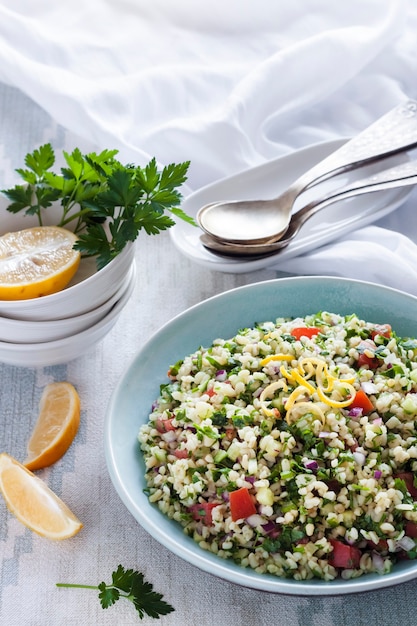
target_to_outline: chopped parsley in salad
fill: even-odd
[[[353,578],[369,572],[388,573],[398,560],[417,558],[417,340],[398,337],[389,324],[369,323],[353,315],[322,312],[302,318],[267,321],[238,331],[234,338],[220,339],[173,364],[153,406],[148,422],[140,428],[139,439],[145,462],[148,497],[166,515],[183,526],[185,532],[204,549],[260,572],[299,580]]]

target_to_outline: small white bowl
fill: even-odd
[[[130,297],[135,284],[135,271],[133,271],[131,278],[124,292],[107,314],[98,322],[85,330],[75,334],[58,340],[39,343],[16,343],[0,342],[0,361],[7,364],[25,367],[38,367],[66,363],[90,351],[112,328]]]
[[[101,320],[121,297],[132,281],[136,273],[136,267],[134,262],[123,279],[117,291],[105,302],[99,306],[87,312],[80,315],[54,320],[39,320],[35,321],[14,319],[0,316],[0,341],[19,344],[28,343],[37,343],[53,341],[73,335],[87,329]]]
[[[97,271],[95,258],[85,258],[81,260],[80,265],[75,276],[66,288],[57,293],[33,299],[13,301],[0,300],[0,316],[23,320],[55,320],[83,314],[96,308],[112,297],[131,267],[134,257],[134,246],[130,241],[120,254],[103,268]],[[7,204],[5,197],[0,197],[0,236],[10,231],[16,231],[38,225],[36,217],[20,214],[12,214],[6,210]],[[56,224],[59,218],[60,212],[59,207],[50,207],[45,214],[45,225]]]

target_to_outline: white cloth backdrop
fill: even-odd
[[[48,0],[2,0],[0,11],[0,79],[24,91],[65,127],[98,144],[116,144],[132,157],[155,155],[162,161],[191,160],[190,183],[193,188],[298,147],[324,139],[354,134],[413,91],[416,66],[413,33],[405,0],[351,0],[347,3],[324,0],[297,0],[287,3],[270,0],[232,0],[203,3],[192,0],[154,0],[150,3],[139,0],[77,0],[52,3]]]
[[[63,0],[52,4],[49,0],[2,0],[0,8],[0,80],[22,90],[64,127],[100,147],[118,147],[124,159],[140,162],[154,156],[162,163],[190,159],[189,190],[317,141],[353,135],[404,99],[417,96],[417,61],[415,38],[417,30],[416,0],[350,0],[344,3],[327,0],[293,0],[289,3],[272,0],[213,0],[207,4],[193,0],[154,0],[150,3],[138,0]],[[412,239],[417,240],[417,221],[414,215],[415,194],[402,210],[405,238],[379,230],[390,225],[389,220],[317,251],[280,266],[279,270],[300,273],[333,273],[373,280],[417,293],[415,259],[417,252]],[[383,255],[390,259],[383,277],[378,275],[378,265],[370,261]],[[343,262],[348,254],[351,263]]]

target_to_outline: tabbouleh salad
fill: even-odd
[[[322,312],[302,318],[267,321],[238,331],[232,339],[217,339],[170,367],[168,382],[162,386],[147,423],[140,429],[139,439],[146,466],[147,495],[164,514],[180,523],[188,534],[204,549],[256,571],[299,580],[353,578],[369,572],[388,573],[399,559],[417,557],[417,340],[398,337],[389,324],[375,325],[355,316]]]

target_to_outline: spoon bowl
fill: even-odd
[[[278,239],[287,232],[293,209],[293,203],[292,199],[287,200],[283,195],[276,199],[266,200],[227,201],[209,204],[201,208],[197,214],[197,220],[202,229],[212,238],[232,244],[245,246],[266,244],[271,238]],[[247,233],[251,233],[250,237]]]

